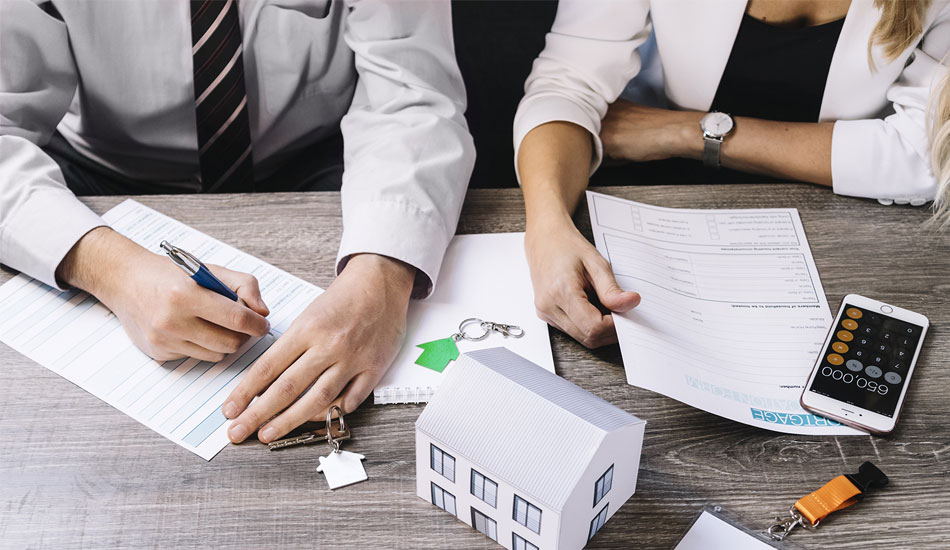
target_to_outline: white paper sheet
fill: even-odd
[[[253,274],[259,281],[263,298],[270,309],[271,334],[248,342],[237,352],[217,364],[192,359],[163,362],[154,361],[134,346],[116,317],[100,302],[86,293],[73,290],[62,292],[20,274],[0,287],[0,340],[19,352],[65,378],[172,441],[208,460],[228,444],[226,420],[220,411],[220,406],[246,370],[273,342],[311,301],[322,292],[319,288],[131,200],[127,200],[102,216],[113,228],[149,250],[159,251],[159,241],[166,239],[209,263]]]
[[[523,248],[523,232],[455,236],[447,249],[438,284],[433,295],[426,300],[413,303],[410,308],[406,342],[393,364],[374,392],[374,403],[411,403],[426,402],[438,386],[444,374],[455,365],[453,361],[442,374],[414,363],[422,351],[416,345],[451,336],[465,318],[475,317],[490,321],[521,326],[525,332],[525,337],[516,339],[494,334],[479,342],[459,341],[458,346],[461,353],[492,347],[504,346],[552,372],[554,365],[547,324],[538,318],[534,304],[534,296]]]
[[[630,313],[614,316],[628,383],[666,395],[690,405],[739,422],[784,433],[838,435],[862,433],[804,411],[797,401],[833,319],[796,209],[700,210],[662,208],[590,192],[587,195],[596,247],[610,262],[621,288],[640,292],[643,302]]]
[[[773,546],[754,537],[712,514],[704,510],[673,550],[773,550]]]

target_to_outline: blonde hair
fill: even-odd
[[[874,0],[874,5],[882,11],[881,15],[873,31],[868,45],[870,62],[873,68],[873,60],[870,56],[870,49],[872,45],[879,45],[883,47],[883,52],[887,60],[894,60],[905,50],[919,40],[924,30],[923,26],[929,9],[932,4],[933,0]]]
[[[933,206],[933,217],[928,224],[942,230],[950,226],[950,72],[945,72],[938,86],[934,87],[928,112],[928,133],[932,167],[938,186]],[[933,0],[874,0],[874,5],[882,11],[881,16],[872,32],[868,47],[868,59],[873,70],[874,66],[871,50],[872,45],[881,45],[886,60],[894,60],[904,51],[916,43],[924,32],[924,24]]]
[[[934,92],[931,101],[928,118],[928,133],[932,167],[938,186],[933,206],[933,217],[929,223],[933,228],[946,229],[950,226],[950,71],[945,70],[944,74]]]

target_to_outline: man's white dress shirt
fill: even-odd
[[[353,253],[377,253],[401,260],[419,269],[415,295],[427,295],[436,281],[444,252],[454,232],[474,160],[474,148],[464,117],[466,92],[455,60],[449,1],[334,0],[240,0],[239,7],[255,173],[263,178],[304,147],[342,130],[344,139],[343,232],[337,264],[338,272]],[[43,9],[37,0],[0,0],[0,262],[55,286],[55,268],[83,234],[104,223],[66,188],[59,166],[41,150],[57,128],[80,153],[129,177],[196,191],[200,190],[192,65],[191,8],[188,0],[86,1],[52,0],[55,10]]]

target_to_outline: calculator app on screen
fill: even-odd
[[[923,331],[923,327],[873,311],[845,303],[844,312],[833,331],[829,347],[823,351],[823,356],[809,391],[825,396],[889,417],[894,415]]]

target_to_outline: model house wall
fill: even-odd
[[[495,348],[465,354],[450,371],[416,423],[417,495],[443,509],[512,550],[583,549],[593,529],[598,530],[634,492],[645,422],[505,349]],[[595,490],[602,494],[595,505]]]
[[[590,538],[591,523],[596,520],[601,512],[606,508],[605,524],[634,493],[638,475],[641,445],[646,423],[640,423],[629,426],[608,434],[597,451],[561,512],[563,519],[559,539],[561,548],[583,548]],[[610,488],[595,505],[594,498],[598,481],[612,465]]]
[[[495,473],[486,471],[446,445],[421,434],[417,434],[416,443],[417,477],[417,495],[427,501],[432,502],[432,484],[454,496],[456,517],[474,528],[472,510],[476,511],[495,523],[494,540],[505,547],[514,550],[532,550],[531,545],[514,549],[513,533],[538,548],[555,548],[559,530],[559,515],[525,493],[516,490],[509,484],[500,479]],[[517,523],[513,517],[515,494],[541,510],[540,533],[536,533],[524,525]],[[432,469],[430,456],[432,444],[455,458],[454,482]],[[472,470],[497,484],[495,507],[472,494]],[[483,529],[478,529],[488,536]]]

